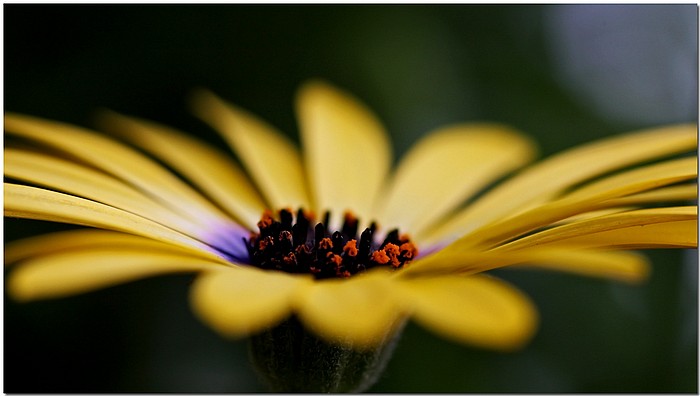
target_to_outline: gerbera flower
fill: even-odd
[[[504,350],[520,347],[532,337],[537,325],[537,312],[527,297],[509,284],[481,272],[508,266],[543,268],[635,282],[648,275],[645,258],[626,249],[697,247],[697,207],[682,204],[696,199],[697,157],[694,125],[676,125],[614,137],[569,150],[523,169],[536,155],[535,143],[515,130],[497,124],[460,124],[438,129],[418,142],[392,171],[391,147],[379,120],[358,99],[318,80],[302,86],[296,102],[303,151],[265,122],[203,90],[192,97],[193,110],[228,142],[244,169],[224,152],[168,127],[114,113],[102,114],[101,123],[114,137],[58,122],[14,114],[6,114],[5,183],[5,215],[75,224],[90,227],[30,238],[6,245],[6,264],[21,262],[8,276],[7,291],[19,301],[67,296],[163,273],[197,272],[190,299],[197,315],[221,335],[232,337],[252,336],[255,363],[276,390],[336,391],[365,389],[380,371],[397,333],[408,318],[456,342]],[[515,171],[520,171],[497,186],[492,185]]]

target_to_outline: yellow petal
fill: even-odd
[[[461,238],[450,245],[448,249],[462,249],[479,244],[491,246],[516,237],[540,227],[549,225],[573,215],[600,209],[614,202],[605,202],[615,198],[652,189],[681,181],[697,178],[697,158],[685,158],[677,160],[668,161],[636,169],[606,178],[581,188],[555,201],[540,205],[512,217],[495,222]]]
[[[610,171],[661,157],[695,149],[697,145],[697,128],[693,125],[678,125],[613,137],[574,148],[551,157],[533,166],[490,191],[438,229],[432,231],[431,240],[437,241],[467,233],[500,218],[509,217],[531,204],[545,200],[572,186]]]
[[[671,207],[667,208],[644,209],[602,216],[564,225],[536,233],[504,245],[496,250],[510,251],[535,246],[549,245],[550,246],[561,245],[585,247],[642,248],[673,247],[684,247],[688,248],[697,247],[697,207]]]
[[[99,203],[47,190],[26,186],[4,183],[4,210],[5,216],[69,223],[125,232],[151,238],[195,250],[213,257],[220,257],[213,253],[213,249],[196,240],[154,222],[121,210]]]
[[[388,186],[384,198],[376,211],[380,224],[411,231],[414,235],[420,233],[426,225],[436,220],[501,176],[529,162],[534,156],[535,148],[531,141],[514,131],[504,126],[487,124],[466,124],[443,128],[428,135],[416,144],[401,161],[392,181]]]
[[[5,114],[5,133],[10,133],[54,147],[69,153],[94,166],[131,183],[166,204],[197,221],[204,223],[220,219],[223,215],[217,208],[160,165],[131,148],[91,131],[67,124],[16,114]]]
[[[685,184],[683,185],[671,186],[631,195],[611,200],[609,204],[614,206],[635,205],[663,202],[688,201],[697,200],[698,192],[698,184]]]
[[[320,81],[313,81],[304,85],[300,90],[297,100],[297,112],[309,180],[316,209],[320,214],[328,210],[335,216],[330,223],[337,227],[344,211],[351,210],[363,221],[370,221],[371,209],[378,192],[387,174],[391,161],[390,146],[384,129],[372,112],[356,99],[345,93]]]
[[[698,184],[682,184],[659,188],[618,198],[611,199],[601,203],[601,206],[611,206],[608,208],[591,211],[572,216],[555,223],[551,225],[556,226],[592,218],[604,215],[639,209],[638,205],[680,202],[689,202],[697,200]]]
[[[14,298],[21,301],[62,297],[91,291],[155,275],[198,271],[220,265],[210,260],[173,253],[140,249],[112,248],[97,248],[49,255],[30,260],[17,267],[10,273],[7,285],[9,294]]]
[[[368,273],[348,280],[327,280],[316,282],[299,300],[296,312],[306,327],[329,342],[349,345],[355,348],[369,348],[379,345],[397,329],[405,315],[400,304],[393,298],[392,285],[385,274]]]
[[[193,95],[192,104],[194,113],[221,134],[236,153],[248,173],[254,180],[258,188],[266,199],[271,208],[310,208],[308,195],[306,191],[306,183],[300,155],[296,147],[280,133],[271,126],[253,115],[222,100],[208,91],[198,91]]]
[[[401,298],[405,299],[413,308],[413,320],[431,330],[445,337],[462,343],[500,350],[512,350],[523,346],[534,335],[538,320],[535,308],[526,296],[511,286],[494,278],[477,275],[471,276],[455,276],[404,278],[397,283]]]
[[[564,199],[581,200],[592,198],[600,199],[601,196],[623,196],[632,193],[636,193],[687,180],[697,179],[698,157],[689,157],[666,161],[656,164],[637,168],[604,178],[579,188],[564,196]]]
[[[308,277],[292,275],[277,271],[266,271],[243,267],[232,269],[226,269],[204,273],[197,278],[191,290],[191,301],[194,311],[206,323],[222,335],[232,337],[243,337],[275,325],[287,318],[291,314],[296,294],[304,292],[311,282]]]
[[[98,248],[122,248],[134,250],[155,251],[163,251],[185,255],[200,255],[198,250],[185,249],[175,245],[135,235],[96,229],[77,229],[79,230],[64,231],[40,235],[10,242],[5,245],[4,257],[6,266],[29,258],[65,251]]]
[[[582,250],[576,246],[563,246],[559,249],[532,249],[531,253],[535,255],[532,261],[515,267],[542,269],[568,272],[579,275],[607,278],[632,283],[638,283],[647,279],[651,269],[645,258],[641,255],[630,252],[609,251],[605,252]],[[536,255],[542,256],[537,260]]]
[[[562,245],[564,246],[544,247],[535,246],[519,250],[505,251],[477,251],[455,252],[440,252],[421,260],[416,261],[399,273],[403,277],[428,276],[456,273],[465,274],[473,274],[499,268],[514,266],[527,266],[575,273],[581,275],[600,277],[629,282],[639,282],[645,279],[649,272],[648,264],[643,256],[626,252],[584,250],[576,246]]]
[[[213,147],[173,129],[151,122],[110,112],[103,112],[100,118],[100,123],[107,130],[121,135],[162,160],[189,180],[230,213],[240,220],[250,229],[254,229],[265,207],[262,199],[238,165],[223,153]]]
[[[191,236],[200,236],[204,234],[204,228],[190,217],[185,217],[163,205],[154,201],[129,185],[109,175],[73,162],[42,154],[5,148],[4,169],[5,176],[103,203],[149,219]]]
[[[612,214],[619,213],[632,210],[636,210],[640,207],[634,207],[628,206],[624,207],[620,206],[615,206],[615,207],[596,210],[590,210],[586,212],[577,214],[552,223],[548,226],[557,226],[589,219],[596,217]]]
[[[697,220],[677,221],[633,226],[570,237],[559,241],[544,242],[549,246],[572,246],[578,248],[608,248],[621,249],[682,248],[697,248],[698,235],[697,230],[698,224]],[[533,240],[526,243],[538,243]]]

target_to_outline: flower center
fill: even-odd
[[[271,211],[266,211],[258,223],[259,233],[251,233],[250,238],[244,241],[247,247],[251,264],[263,269],[271,269],[294,273],[311,273],[318,279],[339,277],[345,278],[374,267],[381,266],[398,269],[409,263],[418,253],[417,249],[407,236],[399,234],[397,229],[390,231],[381,243],[374,242],[374,235],[377,228],[374,222],[358,236],[358,220],[350,213],[345,213],[341,229],[332,232],[328,227],[330,214],[326,213],[323,221],[312,226],[313,217],[299,208],[295,220],[291,210],[283,209],[279,211],[279,220],[275,219]]]

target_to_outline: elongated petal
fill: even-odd
[[[146,219],[118,209],[92,201],[37,188],[5,183],[4,188],[4,210],[5,216],[69,223],[125,232],[151,238],[191,249],[198,249],[203,254],[208,254],[215,257],[212,248],[194,239]]]
[[[601,216],[624,212],[634,210],[641,209],[638,207],[634,207],[628,206],[624,207],[620,206],[616,206],[614,207],[595,210],[591,210],[586,212],[577,214],[552,223],[549,225],[553,227],[589,219]]]
[[[697,248],[698,234],[698,220],[676,221],[632,226],[569,237],[559,240],[546,242],[546,246],[570,246],[577,249],[588,248],[626,249],[677,248]],[[525,242],[528,243],[538,243],[535,239]]]
[[[543,256],[538,260],[536,259],[515,267],[552,270],[567,272],[579,275],[599,277],[634,283],[638,283],[647,279],[651,269],[646,259],[641,255],[631,252],[624,252],[614,251],[604,252],[584,250],[577,246],[568,247],[563,246],[558,249],[533,249],[532,254]],[[572,250],[578,254],[571,254]]]
[[[393,285],[384,274],[374,274],[370,273],[348,280],[329,280],[315,283],[298,303],[297,313],[306,327],[330,342],[348,344],[356,348],[368,348],[378,345],[397,328],[405,314],[402,306],[393,296]]]
[[[504,126],[487,124],[466,124],[448,127],[435,131],[417,143],[400,162],[393,180],[388,186],[385,197],[376,211],[381,224],[392,227],[396,226],[416,234],[420,233],[424,227],[442,216],[501,176],[529,162],[534,156],[535,148],[532,142],[516,132]]]
[[[204,192],[214,201],[231,213],[250,229],[254,229],[265,207],[262,199],[238,165],[223,153],[214,148],[173,129],[151,122],[106,111],[101,116],[100,120],[105,129],[119,134],[156,156],[183,175]]]
[[[6,243],[4,252],[5,266],[30,258],[64,251],[99,248],[119,248],[148,251],[161,251],[186,255],[193,255],[204,258],[208,258],[208,254],[200,255],[198,250],[187,249],[168,243],[135,235],[118,232],[96,229],[78,229],[47,234],[26,238]]]
[[[219,210],[162,166],[129,147],[85,129],[62,123],[16,114],[5,114],[5,128],[6,132],[52,146],[76,156],[94,166],[131,183],[166,204],[194,220],[206,224],[210,221],[217,221],[223,216]]]
[[[9,177],[106,204],[154,221],[194,237],[204,235],[203,226],[191,219],[171,210],[120,180],[116,179],[109,175],[73,162],[66,161],[52,156],[13,149],[5,149],[4,174]]]
[[[468,233],[497,219],[511,216],[534,202],[541,202],[572,186],[610,171],[665,156],[692,150],[697,147],[697,128],[693,125],[678,125],[630,134],[617,136],[574,148],[551,157],[533,166],[497,187],[480,198],[438,229],[432,231],[431,239],[436,241]]]
[[[536,246],[524,249],[508,251],[482,251],[448,252],[438,253],[425,259],[416,261],[400,273],[401,276],[411,277],[420,276],[433,276],[441,274],[473,274],[499,268],[514,266],[524,266],[568,272],[589,276],[606,278],[629,282],[639,282],[645,280],[649,272],[648,263],[643,256],[626,252],[587,250],[568,245],[561,246],[543,247]]]
[[[221,264],[210,260],[180,254],[140,249],[112,248],[100,248],[49,255],[31,260],[17,267],[10,273],[7,285],[9,294],[14,298],[21,301],[61,297],[87,292],[151,276],[169,273],[176,273],[200,271],[213,266],[221,266]]]
[[[609,204],[613,206],[634,205],[663,202],[693,201],[698,199],[698,184],[685,184],[683,185],[671,186],[631,195],[611,200]]]
[[[471,276],[452,276],[403,279],[397,284],[400,297],[410,303],[413,308],[413,320],[444,337],[467,344],[502,350],[511,350],[520,347],[531,339],[536,329],[538,320],[535,308],[526,296],[511,286],[494,278],[477,275]]]
[[[632,193],[636,193],[686,180],[697,179],[698,162],[697,157],[689,157],[666,161],[657,164],[641,167],[604,178],[579,188],[564,196],[565,199],[580,200],[591,198],[598,198],[611,195],[622,196]]]
[[[549,225],[573,215],[603,208],[610,204],[608,200],[678,182],[697,178],[697,158],[685,158],[653,165],[636,169],[606,178],[579,189],[558,200],[543,204],[514,216],[491,224],[461,238],[447,248],[452,249],[464,249],[471,245],[486,244],[493,246],[499,243],[519,236],[540,227]]]
[[[556,226],[588,219],[600,216],[633,210],[640,209],[639,205],[666,203],[677,203],[681,202],[688,203],[697,200],[697,194],[698,188],[697,184],[684,184],[665,187],[656,189],[609,200],[602,202],[601,206],[609,206],[608,208],[586,212],[566,218],[551,225]]]
[[[344,211],[351,210],[362,220],[369,221],[370,212],[380,187],[384,183],[391,161],[391,155],[389,143],[383,127],[369,109],[348,94],[340,91],[320,81],[312,81],[301,87],[297,100],[297,112],[309,180],[316,208],[320,213],[330,210],[335,216],[336,227]]]
[[[278,131],[253,115],[222,100],[208,91],[198,91],[193,95],[192,106],[195,114],[219,132],[229,143],[267,201],[271,208],[299,207],[310,208],[301,157],[296,147]]]
[[[603,216],[564,225],[539,232],[517,240],[498,248],[498,250],[509,251],[535,246],[562,244],[570,246],[630,248],[685,247],[697,247],[697,207],[673,207],[667,208],[644,209]]]
[[[311,283],[310,278],[271,271],[265,271],[242,267],[229,270],[213,271],[200,275],[196,280],[191,290],[191,302],[194,310],[202,320],[224,336],[233,337],[243,337],[279,323],[292,313],[293,304],[297,294],[304,293]]]

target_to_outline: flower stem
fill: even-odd
[[[250,338],[250,358],[263,382],[274,392],[285,393],[295,392],[310,393],[355,393],[365,391],[378,380],[390,358],[401,332],[397,331],[381,345],[374,349],[357,349],[347,345],[332,344],[322,340],[306,330],[294,316],[283,323]]]

